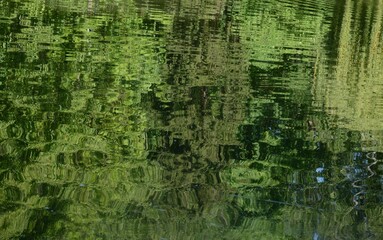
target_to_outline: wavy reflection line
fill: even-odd
[[[274,200],[268,199],[264,199],[266,200],[261,200],[265,202],[277,204],[289,206],[301,208],[307,208],[305,209],[315,210],[321,212],[322,212],[325,210],[321,208],[318,208],[311,206],[303,204],[293,203],[281,201]]]
[[[378,163],[378,159],[376,157],[376,152],[370,152],[366,154],[367,158],[373,161],[373,162],[366,167],[367,171],[370,173],[366,178],[358,179],[352,182],[352,187],[356,188],[361,190],[359,191],[353,195],[353,199],[352,200],[354,204],[349,211],[347,211],[343,218],[354,210],[363,210],[360,208],[363,204],[362,202],[364,198],[365,200],[364,196],[366,193],[365,188],[366,187],[359,183],[361,182],[372,177],[376,174],[371,168],[374,165]],[[367,216],[365,216],[365,221],[367,221]]]

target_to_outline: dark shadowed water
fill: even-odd
[[[65,0],[0,0],[0,239],[237,239],[383,239],[383,2],[378,0],[321,0],[317,1],[289,0]]]

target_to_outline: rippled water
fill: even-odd
[[[178,1],[156,0],[18,1],[0,0],[0,239],[316,239],[382,239],[383,207],[383,60],[383,5],[381,1],[340,0],[302,1],[280,0],[242,0]]]

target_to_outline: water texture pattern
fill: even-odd
[[[9,239],[316,239],[383,239],[383,234],[383,38],[383,2],[376,0],[144,0],[24,0],[0,0],[0,239]]]

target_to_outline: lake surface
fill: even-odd
[[[378,0],[198,0],[89,0],[85,1],[63,0],[3,0],[0,6],[0,239],[159,239],[383,239],[383,2]]]

